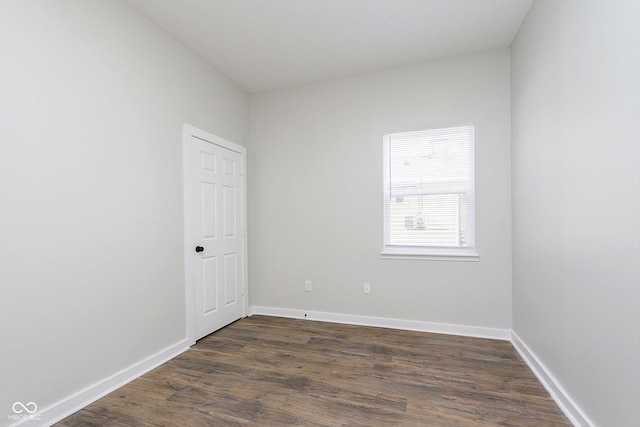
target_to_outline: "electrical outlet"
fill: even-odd
[[[312,282],[310,280],[306,280],[305,283],[305,291],[312,291]]]
[[[363,290],[364,293],[366,294],[370,294],[371,292],[371,284],[369,283],[364,283]]]

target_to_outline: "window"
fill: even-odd
[[[384,135],[384,241],[383,256],[398,257],[422,257],[442,259],[457,259],[478,260],[475,252],[474,209],[474,126],[454,127],[388,134]]]

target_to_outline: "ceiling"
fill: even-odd
[[[416,63],[439,58],[510,46],[533,0],[124,0],[129,4],[201,56],[248,92],[253,93],[300,85],[328,79]]]

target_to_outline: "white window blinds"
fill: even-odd
[[[385,247],[383,251],[412,254],[465,253],[474,252],[474,154],[474,126],[454,127],[388,134],[384,135],[384,166],[385,184],[384,207]]]

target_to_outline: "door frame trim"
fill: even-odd
[[[195,303],[195,287],[194,274],[193,249],[195,243],[193,237],[194,224],[193,219],[193,189],[192,136],[238,153],[241,155],[240,177],[243,194],[240,201],[240,206],[242,218],[240,234],[243,241],[243,274],[242,299],[242,317],[247,316],[248,298],[248,284],[247,209],[246,148],[242,146],[197,128],[184,122],[182,147],[183,151],[183,163],[184,227],[184,264],[186,327],[186,338],[189,346],[196,343],[196,329],[195,318],[196,314]]]

